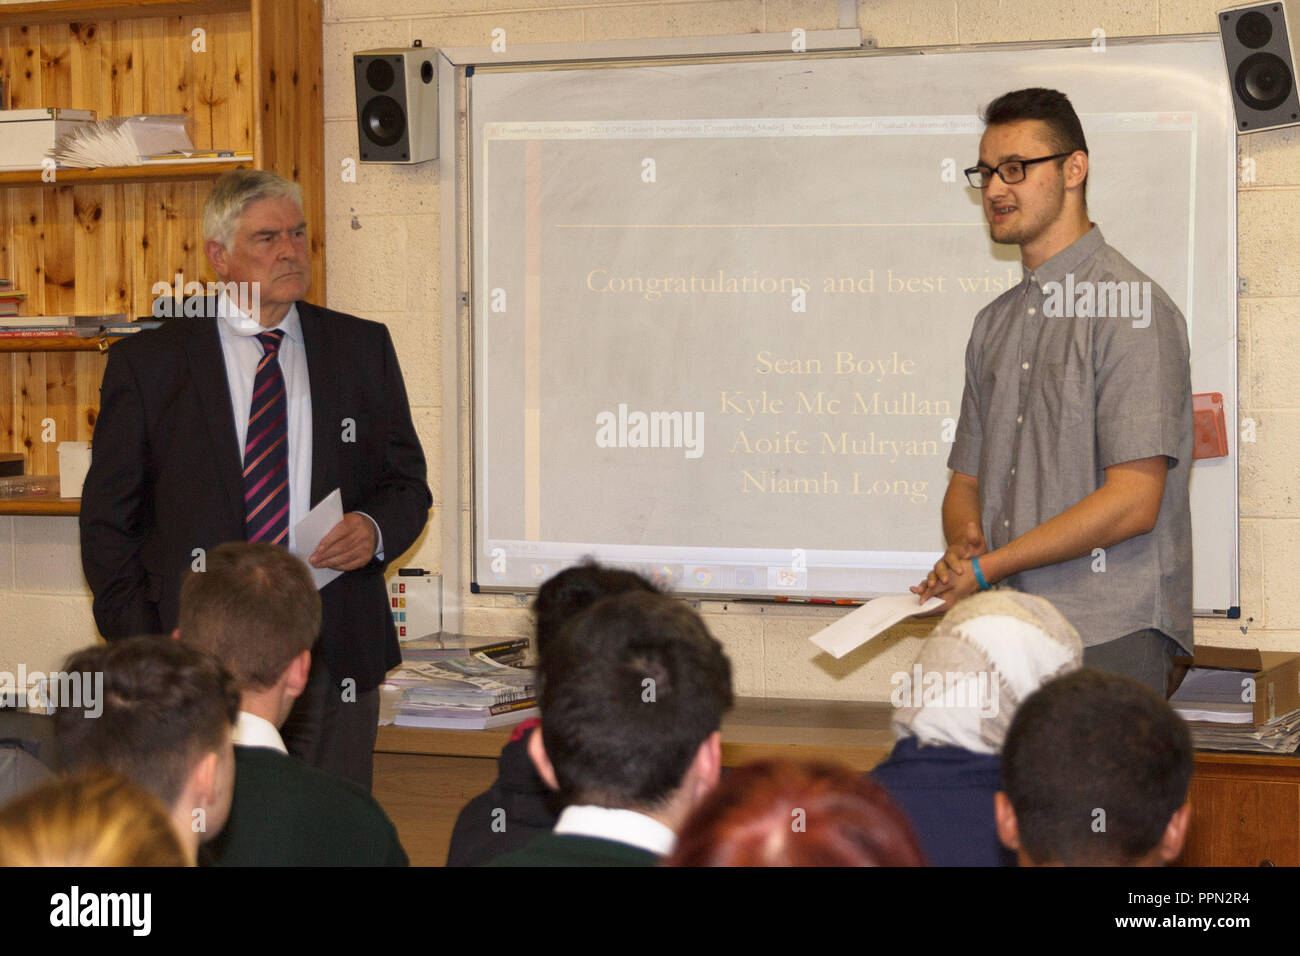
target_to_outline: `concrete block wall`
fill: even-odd
[[[571,0],[323,0],[328,306],[386,322],[392,330],[430,470],[436,509],[428,530],[401,563],[437,570],[459,557],[440,552],[444,496],[439,473],[444,415],[441,387],[438,163],[407,168],[357,166],[355,184],[341,180],[341,162],[356,152],[350,56],[354,50],[421,41],[429,47],[486,45],[494,28],[505,27],[511,44],[835,28],[839,22],[838,0],[693,0],[657,3]],[[1239,151],[1255,160],[1255,182],[1239,187],[1239,262],[1250,289],[1240,300],[1240,414],[1256,419],[1259,440],[1241,446],[1241,621],[1197,621],[1197,642],[1300,651],[1300,592],[1289,569],[1300,557],[1300,356],[1287,331],[1300,305],[1300,133],[1283,130],[1242,137]],[[1220,0],[1044,0],[1033,4],[1001,0],[857,0],[857,25],[881,47],[1090,37],[1099,26],[1111,37],[1210,31]],[[892,673],[909,667],[927,626],[910,623],[839,662],[817,653],[806,638],[842,612],[832,609],[702,603],[701,612],[732,658],[737,692],[743,695],[885,700]],[[0,518],[0,669],[49,668],[68,652],[95,639],[88,592],[80,576],[75,519]],[[465,630],[484,635],[528,633],[527,611],[510,597],[480,596],[466,599]]]

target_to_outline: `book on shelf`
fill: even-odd
[[[234,162],[251,162],[253,158],[252,152],[242,152],[230,150],[208,150],[187,152],[177,151],[166,153],[160,153],[140,156],[140,162],[144,165],[163,165],[190,164],[227,161]]]
[[[126,324],[128,320],[125,312],[99,315],[57,315],[11,316],[0,317],[0,328],[12,329],[23,328],[84,328]]]
[[[71,338],[79,337],[80,330],[73,328],[6,328],[0,325],[0,339],[13,339],[17,338],[36,339]]]
[[[400,644],[403,661],[423,661],[452,659],[478,653],[486,654],[500,663],[513,666],[524,662],[530,642],[530,638],[507,638],[485,643],[467,645],[464,641],[482,641],[482,638],[466,638],[461,635],[447,635],[439,634],[416,639]]]
[[[403,705],[394,718],[394,722],[397,726],[444,729],[480,730],[512,725],[534,717],[538,717],[540,712],[536,699],[488,708],[459,708],[447,707],[425,711]]]

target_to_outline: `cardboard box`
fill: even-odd
[[[92,124],[95,119],[95,111],[55,108],[0,110],[0,169],[17,170],[42,168],[42,160],[52,149],[59,139],[77,127]]]
[[[1300,654],[1280,651],[1260,651],[1255,649],[1196,646],[1193,659],[1175,656],[1174,663],[1182,671],[1174,673],[1178,684],[1189,667],[1242,671],[1245,676],[1252,677],[1255,683],[1255,697],[1253,705],[1253,725],[1258,726],[1300,708]]]

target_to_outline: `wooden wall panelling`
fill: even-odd
[[[17,358],[20,353],[0,354],[0,451],[9,452],[16,452],[21,450],[16,438],[17,397],[15,391],[15,370]]]
[[[0,26],[0,81],[3,85],[3,94],[0,98],[0,109],[9,108],[9,92],[11,84],[14,61],[10,44],[10,31],[8,27]]]
[[[24,187],[35,198],[42,200],[43,213],[41,234],[42,238],[41,252],[44,283],[44,296],[41,311],[33,314],[58,315],[72,314],[78,307],[77,283],[95,282],[102,274],[102,265],[83,264],[78,254],[79,223],[82,217],[97,218],[96,210],[77,209],[78,192],[72,186],[51,183]]]
[[[47,385],[46,360],[48,352],[24,352],[15,354],[15,375],[17,390],[16,450],[26,452],[26,473],[43,475],[50,474],[49,446],[40,439],[46,412],[46,397]]]
[[[99,255],[103,264],[103,273],[100,288],[90,290],[86,311],[108,314],[125,313],[129,320],[137,315],[131,285],[132,276],[130,262],[135,243],[134,236],[134,219],[126,201],[126,186],[122,184],[111,184],[104,187],[101,195],[102,215],[99,223],[100,239]]]
[[[142,184],[130,184],[125,187],[125,196],[130,208],[136,209],[135,256],[132,260],[132,287],[136,312],[142,314],[148,310],[146,303],[151,302],[151,287],[158,281],[172,282],[172,278],[166,275],[163,252],[165,236],[163,199],[156,186],[147,187]]]
[[[132,38],[133,90],[138,90],[140,112],[157,114],[166,112],[167,94],[166,59],[164,51],[164,21],[160,18],[149,18],[134,21]]]
[[[187,118],[186,126],[192,140],[197,144],[199,140],[196,130],[196,120],[193,54],[191,50],[191,38],[187,29],[188,17],[174,16],[164,20],[163,45],[165,86],[164,108],[162,112],[172,114],[184,113]]]
[[[105,117],[99,113],[100,103],[100,89],[103,85],[100,69],[102,57],[102,41],[98,24],[92,21],[71,23],[63,28],[68,46],[68,62],[69,90],[67,106],[71,108],[95,110],[97,120]],[[54,106],[64,106],[64,103],[53,103]],[[57,29],[52,26],[43,29]]]
[[[236,151],[251,152],[253,148],[253,131],[254,113],[252,57],[252,35],[249,17],[245,14],[226,14],[215,18],[220,36],[222,81],[227,92],[225,148]]]
[[[114,116],[132,115],[142,111],[138,73],[134,67],[134,23],[128,20],[108,20],[99,24],[99,49],[100,53],[98,118],[102,120]]]
[[[23,314],[34,315],[44,314],[44,300],[45,288],[43,258],[43,227],[45,218],[44,197],[41,188],[29,187],[10,188],[12,216],[11,234],[12,240],[12,277],[18,289],[28,292],[28,296],[20,309]]]
[[[27,109],[41,106],[41,81],[39,35],[38,27],[23,26],[9,29],[12,68],[6,83],[6,95],[12,109]]]
[[[36,28],[39,32],[41,92],[39,106],[78,108],[73,103],[72,93],[71,48],[71,33],[69,27],[63,24],[48,24]]]
[[[191,139],[198,150],[214,150],[214,114],[217,102],[225,97],[216,88],[216,73],[213,66],[213,38],[211,34],[211,17],[204,15],[182,17],[183,33],[189,40],[188,55],[190,73],[192,78],[193,112]],[[194,30],[202,30],[202,51],[195,50]]]
[[[303,185],[313,266],[311,293],[319,301],[325,301],[326,294],[324,265],[325,257],[323,82],[322,52],[321,47],[320,4],[305,4],[302,13],[311,25],[293,33],[297,40],[294,114],[296,127],[301,129],[302,137],[296,146],[300,164],[295,179]]]

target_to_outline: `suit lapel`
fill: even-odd
[[[218,476],[225,490],[233,512],[241,528],[245,520],[241,466],[242,458],[235,429],[224,357],[216,324],[218,319],[210,315],[182,320],[193,324],[194,330],[186,339],[186,351],[190,365],[191,377],[201,405]]]
[[[312,458],[311,503],[313,507],[339,485],[338,474],[338,455],[333,451],[342,427],[338,407],[338,388],[332,384],[340,381],[337,349],[332,327],[316,307],[300,300],[297,304],[305,346],[312,411]]]

